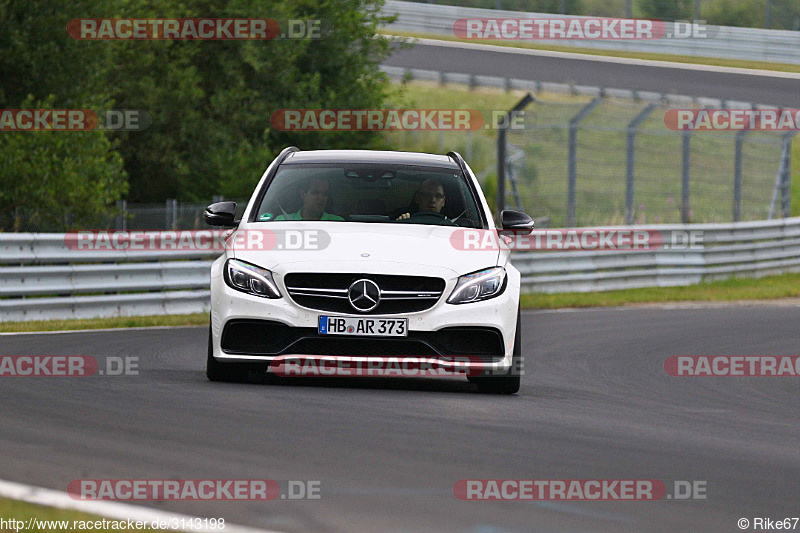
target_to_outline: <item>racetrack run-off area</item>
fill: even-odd
[[[139,375],[118,376],[2,378],[0,436],[3,457],[0,478],[62,491],[75,479],[240,479],[319,480],[322,487],[319,500],[250,502],[140,502],[136,504],[184,514],[226,518],[227,522],[282,531],[348,532],[353,531],[735,531],[738,518],[796,516],[797,479],[800,474],[798,377],[670,377],[663,363],[671,355],[796,355],[799,306],[687,307],[523,312],[525,362],[522,389],[515,397],[482,396],[465,379],[304,379],[286,384],[224,384],[208,382],[204,376],[206,328],[0,335],[2,355],[85,355],[99,359],[137,357]],[[705,481],[707,499],[683,501],[459,501],[452,486],[461,479],[659,479],[671,490],[674,480]]]

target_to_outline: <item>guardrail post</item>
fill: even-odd
[[[688,129],[682,132],[682,180],[681,213],[682,223],[690,223],[690,218],[689,214],[690,208],[690,161],[691,139],[691,133]]]
[[[744,138],[747,133],[747,129],[737,132],[735,140],[734,196],[733,207],[733,221],[738,223],[741,219],[742,184],[742,155]]]
[[[569,124],[568,151],[568,198],[566,222],[566,227],[574,227],[576,224],[576,184],[577,162],[577,133],[579,125],[600,102],[601,98],[595,98],[581,109],[575,116],[570,119]]]
[[[627,152],[626,175],[626,224],[631,225],[634,221],[634,180],[635,158],[635,137],[637,129],[658,106],[655,104],[651,104],[646,107],[628,124],[627,131]]]

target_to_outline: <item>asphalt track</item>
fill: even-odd
[[[306,380],[285,385],[211,383],[204,378],[206,329],[188,328],[0,336],[0,355],[75,355],[139,357],[139,375],[122,377],[97,376],[82,378],[0,377],[0,478],[63,491],[75,479],[267,479],[321,481],[321,500],[254,502],[152,502],[144,505],[182,513],[225,518],[228,522],[286,531],[456,531],[481,532],[551,531],[738,531],[737,519],[797,517],[800,470],[800,378],[679,378],[666,375],[662,364],[669,355],[797,355],[800,306],[760,306],[689,309],[648,308],[523,313],[525,372],[521,394],[509,398],[480,395],[464,380]],[[671,489],[673,480],[707,481],[707,499],[615,502],[464,502],[453,497],[452,486],[460,479],[661,479]]]
[[[507,48],[492,50],[471,47],[459,48],[450,43],[435,45],[426,40],[426,44],[417,44],[405,49],[397,49],[382,64],[396,67],[425,69],[470,74],[583,85],[630,89],[704,97],[718,98],[796,108],[800,108],[800,79],[738,74],[693,68],[682,69],[609,62],[601,56],[585,56],[581,59],[543,55],[533,55],[535,51],[517,51]]]

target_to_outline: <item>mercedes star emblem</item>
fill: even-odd
[[[352,283],[348,290],[348,298],[352,307],[359,312],[368,312],[376,308],[380,301],[380,290],[378,286],[374,281],[367,279],[361,279]]]

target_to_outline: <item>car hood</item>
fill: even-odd
[[[264,224],[251,224],[237,231],[262,231],[266,236],[264,246],[234,246],[231,254],[237,258],[282,273],[300,268],[307,272],[322,271],[349,271],[424,275],[419,267],[426,267],[429,272],[441,270],[440,276],[449,271],[456,276],[507,262],[507,252],[495,249],[479,250],[462,250],[451,244],[452,234],[465,229],[458,227],[412,224],[394,224],[342,222],[284,222]],[[244,243],[246,239],[240,239],[236,242]],[[272,232],[275,236],[272,245]]]

